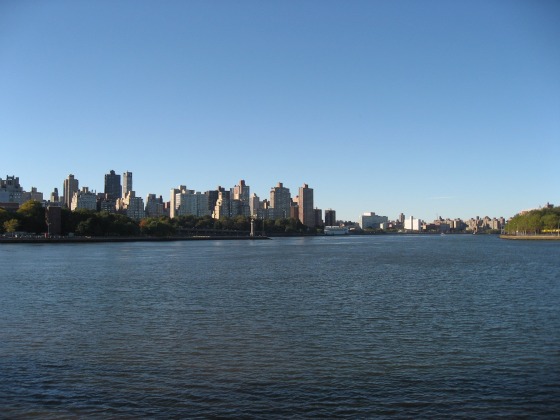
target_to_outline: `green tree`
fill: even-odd
[[[551,212],[551,213],[546,214],[541,218],[542,224],[543,229],[551,230],[558,229],[558,228],[560,224],[560,217],[557,215]]]
[[[6,210],[2,208],[0,208],[0,233],[4,233],[5,232],[4,223],[11,219],[12,217],[12,215]]]
[[[76,228],[75,232],[77,235],[86,236],[92,235],[93,227],[92,217],[88,219],[80,222],[79,222]]]
[[[6,232],[11,233],[18,231],[19,227],[19,221],[16,219],[11,219],[9,220],[4,222],[3,225],[4,228]]]
[[[39,201],[33,200],[29,200],[21,205],[17,212],[18,219],[20,220],[20,229],[27,232],[42,233],[46,231],[47,227],[45,217],[45,209]]]
[[[541,233],[542,229],[557,229],[560,222],[560,207],[548,208],[535,210],[522,214],[518,214],[511,218],[506,225],[505,230],[507,234],[518,234],[523,235],[528,234],[537,234]]]
[[[202,216],[204,217],[198,219],[196,223],[195,227],[199,229],[213,229],[214,227],[214,219],[210,216]]]
[[[175,234],[175,226],[171,222],[169,218],[165,217],[161,217],[159,218],[146,218],[141,220],[139,224],[140,232],[146,235],[165,236],[169,236]]]
[[[540,233],[540,232],[542,228],[541,216],[540,212],[536,211],[534,211],[529,213],[527,217],[527,230],[535,234]]]
[[[180,227],[186,229],[190,229],[195,227],[197,221],[197,217],[193,215],[183,215],[175,218],[175,223]]]
[[[233,219],[233,229],[243,231],[249,231],[250,229],[250,218],[240,215],[239,216],[235,216]]]

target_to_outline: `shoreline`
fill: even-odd
[[[551,241],[560,241],[560,236],[546,235],[518,235],[520,236],[512,235],[499,235],[500,240],[501,239],[510,240],[535,240],[540,241],[538,240]]]
[[[247,236],[186,236],[173,236],[171,237],[75,237],[53,238],[0,238],[0,244],[47,244],[80,243],[110,243],[133,242],[163,242],[184,241],[207,240],[265,240],[270,238],[266,236],[257,236],[253,237]]]

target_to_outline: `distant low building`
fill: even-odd
[[[382,224],[388,223],[388,216],[383,216],[377,215],[373,212],[363,213],[360,219],[360,227],[363,229],[380,229]]]
[[[23,192],[21,198],[21,204],[30,200],[34,200],[42,203],[43,201],[43,194],[42,192],[38,192],[36,187],[32,187],[31,191],[29,192]]]
[[[409,216],[411,217],[405,219],[404,224],[404,229],[408,231],[420,231],[422,228],[422,224],[423,224],[422,220],[418,219],[416,219],[412,216]]]

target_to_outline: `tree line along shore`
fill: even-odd
[[[553,240],[560,239],[560,207],[547,206],[543,208],[532,210],[520,213],[508,220],[501,237],[505,239],[548,240]]]
[[[176,217],[172,219],[165,216],[154,218],[145,218],[138,221],[118,213],[100,212],[89,210],[80,210],[72,211],[62,207],[60,218],[60,236],[65,237],[71,236],[88,237],[125,237],[129,238],[147,236],[158,237],[213,236],[248,236],[251,229],[251,218],[246,216],[226,217],[214,219],[209,216],[199,217],[189,215]],[[49,233],[49,227],[45,217],[45,211],[40,202],[31,200],[21,205],[17,212],[9,212],[4,209],[0,208],[0,232],[4,237],[11,236],[20,236],[24,233],[30,235],[44,235]],[[297,218],[270,220],[257,220],[253,222],[256,236],[262,236],[270,234],[282,235],[291,234],[307,235],[320,233],[320,229],[310,228],[304,225]]]
[[[156,238],[177,237],[216,237],[249,236],[252,222],[255,236],[313,235],[324,233],[320,227],[312,228],[303,225],[299,220],[292,218],[279,219],[253,220],[247,216],[225,217],[216,220],[209,216],[199,217],[189,215],[170,218],[165,216],[153,218],[145,218],[138,221],[118,213],[100,212],[89,210],[80,210],[72,211],[63,207],[60,212],[60,237],[75,236],[89,238],[95,237],[100,238],[129,238],[152,237]],[[547,206],[547,207],[518,214],[508,220],[501,237],[507,239],[542,239],[551,240],[560,237],[560,207]],[[27,235],[48,236],[49,227],[45,217],[45,209],[39,201],[30,200],[20,206],[14,213],[0,207],[0,233],[4,238]]]

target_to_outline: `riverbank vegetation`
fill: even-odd
[[[560,232],[560,207],[547,207],[541,209],[533,210],[520,214],[516,215],[508,221],[505,227],[505,233],[509,235],[531,235],[548,234],[555,235]]]
[[[146,218],[136,221],[122,214],[87,210],[79,210],[73,211],[63,208],[61,212],[61,234],[65,236],[73,234],[79,236],[138,236],[142,235],[155,236],[191,235],[204,234],[208,235],[224,233],[231,234],[248,234],[251,228],[251,221],[249,217],[239,216],[214,219],[209,216],[199,217],[190,215],[177,217],[172,219],[166,216]],[[47,233],[48,229],[45,219],[45,210],[39,201],[27,201],[15,212],[9,212],[0,208],[0,233],[6,233],[25,232],[31,234],[40,234]],[[265,220],[263,225],[263,220],[255,220],[255,234],[268,235],[312,234],[318,233],[316,229],[307,227],[298,220],[292,218],[288,219]]]

